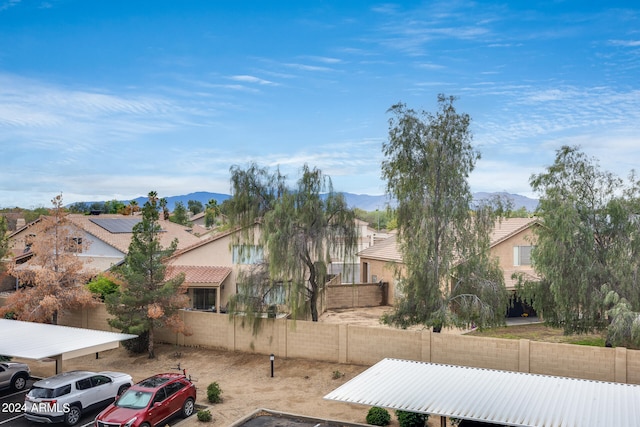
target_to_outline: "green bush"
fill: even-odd
[[[391,417],[389,413],[386,409],[378,407],[373,407],[369,409],[366,419],[367,424],[379,426],[386,426],[390,424]]]
[[[217,382],[213,382],[208,385],[207,390],[207,397],[209,402],[212,403],[219,403],[223,402],[221,397],[222,391],[219,386]]]
[[[424,427],[426,424],[428,418],[428,414],[424,414],[400,410],[396,410],[395,413],[399,423],[399,427]]]
[[[196,413],[197,417],[198,420],[202,422],[208,422],[212,420],[212,415],[210,411],[211,410],[205,409],[207,410],[200,410]]]
[[[138,334],[138,337],[132,339],[121,341],[122,345],[127,349],[129,353],[136,354],[140,354],[144,353],[148,351],[149,341],[149,334],[148,330]],[[122,331],[125,333],[130,333],[127,331]]]
[[[99,296],[102,301],[104,302],[107,295],[115,293],[119,291],[120,287],[117,283],[108,276],[104,275],[100,275],[86,285],[89,291]]]

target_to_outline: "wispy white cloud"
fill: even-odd
[[[632,47],[639,47],[640,45],[640,40],[610,40],[609,42],[610,44],[615,46]]]
[[[23,0],[5,0],[1,2],[0,3],[0,11],[3,11],[9,9],[18,5]]]
[[[307,56],[305,57],[311,60],[323,63],[331,64],[335,64],[343,62],[341,59],[337,58],[328,57],[314,56]]]
[[[233,80],[241,82],[252,83],[262,85],[277,86],[278,84],[268,80],[261,79],[257,77],[248,75],[234,75],[236,76],[231,76],[230,79]]]
[[[285,66],[296,69],[304,71],[313,71],[326,72],[330,72],[334,71],[332,68],[320,66],[311,65],[296,63],[286,63]]]

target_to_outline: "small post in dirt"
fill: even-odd
[[[275,357],[273,353],[271,354],[270,355],[270,360],[271,376],[273,379],[274,375],[274,361]]]

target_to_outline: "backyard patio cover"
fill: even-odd
[[[60,358],[64,360],[111,349],[118,347],[120,341],[131,339],[137,337],[135,335],[55,325],[4,319],[0,319],[0,355],[38,360],[48,358]]]
[[[509,426],[566,427],[637,426],[640,419],[640,386],[634,385],[475,368],[393,359],[384,359],[324,397],[326,399],[358,404],[486,422]]]

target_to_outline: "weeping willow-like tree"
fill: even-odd
[[[520,293],[532,300],[535,309],[542,314],[548,323],[562,327],[569,333],[608,329],[612,344],[640,346],[640,321],[631,319],[640,317],[640,183],[632,172],[627,182],[609,172],[602,170],[595,159],[587,157],[578,147],[563,146],[557,151],[554,163],[543,172],[532,176],[530,182],[534,190],[541,195],[537,214],[543,226],[536,228],[536,244],[532,252],[533,264],[542,281],[525,283]]]
[[[239,257],[250,258],[259,261],[239,275],[239,292],[230,302],[230,308],[243,311],[249,316],[279,302],[284,302],[295,319],[305,310],[309,310],[313,321],[318,321],[318,299],[328,277],[327,269],[332,260],[342,260],[355,254],[357,240],[354,211],[348,207],[342,194],[334,192],[330,177],[323,175],[319,169],[303,166],[300,177],[293,189],[287,186],[285,177],[277,170],[273,172],[254,163],[245,169],[235,166],[231,168],[231,180],[232,194],[228,202],[228,215],[231,226],[242,230],[234,243]]]
[[[503,324],[508,301],[502,272],[496,260],[489,255],[490,233],[503,209],[499,199],[475,207],[467,179],[481,155],[471,145],[470,118],[467,114],[459,114],[453,106],[455,98],[438,95],[439,110],[434,114],[423,111],[418,112],[401,103],[393,106],[389,110],[393,115],[389,122],[389,139],[383,146],[382,176],[387,182],[387,192],[397,203],[398,239],[405,269],[400,288],[402,294],[397,300],[393,312],[383,318],[384,322],[403,327],[419,324],[433,326],[436,331],[443,326],[476,324],[480,327]]]

